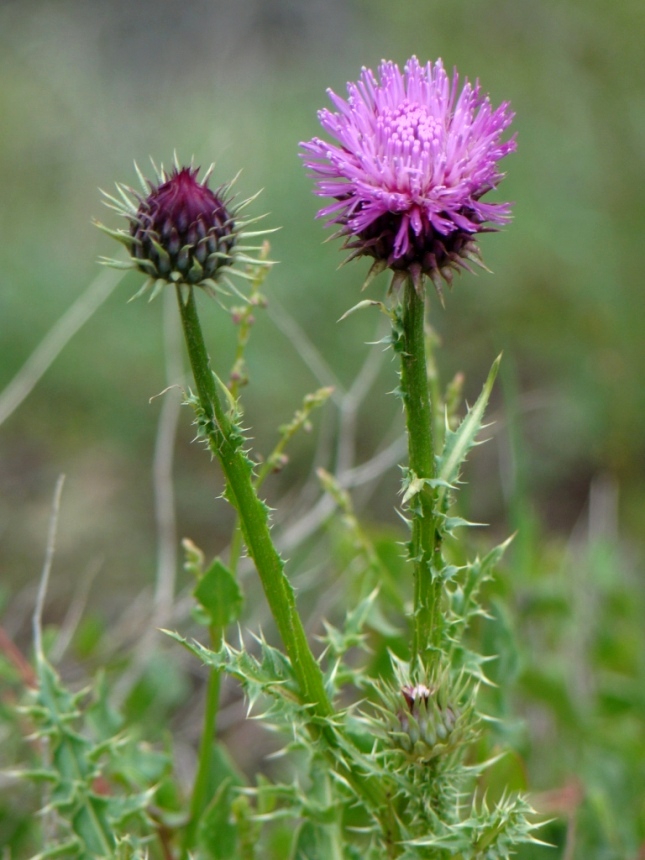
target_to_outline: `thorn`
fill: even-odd
[[[362,286],[361,291],[365,290],[377,276],[387,268],[387,263],[383,260],[375,260],[371,266],[365,279]],[[354,255],[353,253],[348,259],[353,259]]]
[[[441,270],[441,275],[445,281],[448,285],[449,289],[452,290],[453,281],[454,275],[453,269],[449,266],[444,266]]]
[[[442,308],[445,309],[445,301],[443,291],[442,283],[442,279],[440,274],[438,270],[433,269],[430,276],[433,283],[441,304]]]
[[[134,168],[140,183],[143,191],[146,195],[150,192],[150,188],[151,184],[143,175],[136,161],[134,161]]]
[[[134,301],[142,296],[155,282],[153,278],[148,277],[141,288],[129,299],[128,298],[128,303]]]
[[[409,268],[409,276],[411,279],[418,297],[422,299],[424,298],[424,276],[420,265],[416,264],[412,264]]]
[[[150,158],[151,163],[157,177],[158,183],[163,183],[166,178],[163,171],[163,164],[159,168],[151,156]]]
[[[394,294],[394,292],[399,290],[405,283],[408,277],[405,271],[398,270],[393,273],[393,275],[388,291],[388,295]]]

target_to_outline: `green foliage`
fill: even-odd
[[[445,517],[450,497],[448,491],[457,481],[463,464],[469,451],[476,443],[476,439],[482,427],[483,418],[492,390],[501,360],[500,355],[494,363],[490,371],[481,393],[475,404],[468,412],[456,430],[446,429],[444,447],[438,459],[437,478],[437,496],[436,505],[441,514]],[[452,521],[446,521],[445,533],[450,535],[456,526],[467,523],[461,520],[457,519]]]
[[[431,836],[411,841],[412,846],[431,847],[448,850],[451,856],[466,860],[497,858],[507,860],[516,853],[517,846],[523,843],[546,844],[538,841],[531,833],[541,825],[529,824],[526,817],[534,812],[525,800],[518,798],[502,798],[493,809],[489,809],[485,801],[477,808],[474,803],[469,816],[462,821],[452,832],[442,836]]]
[[[616,573],[624,563],[614,547],[598,539],[570,556],[559,547],[521,537],[465,560],[462,541],[447,540],[443,570],[446,655],[431,676],[406,659],[407,641],[402,618],[407,599],[400,534],[376,533],[356,516],[350,496],[331,475],[321,472],[320,479],[339,507],[328,527],[329,566],[350,571],[344,613],[333,612],[322,637],[325,684],[338,709],[331,720],[312,719],[288,659],[262,636],[237,648],[225,641],[217,651],[175,633],[171,635],[212,671],[228,673],[242,685],[254,717],[278,731],[283,740],[281,764],[269,780],[259,773],[249,784],[219,744],[213,747],[209,769],[209,795],[200,817],[192,856],[218,860],[268,860],[325,858],[379,860],[392,848],[373,809],[348,777],[353,771],[386,787],[388,800],[399,824],[397,857],[405,858],[508,858],[514,852],[523,860],[545,856],[547,841],[563,848],[567,832],[575,834],[576,858],[633,855],[645,831],[642,815],[642,743],[634,716],[642,706],[642,650],[637,632],[642,606],[629,597],[630,578]],[[144,702],[150,695],[149,680],[130,693],[129,727],[110,705],[109,683],[104,676],[83,693],[70,693],[46,662],[39,668],[39,685],[25,711],[37,738],[48,738],[51,760],[30,767],[24,774],[44,794],[49,811],[43,820],[55,824],[56,838],[40,856],[160,857],[162,840],[173,851],[186,820],[187,798],[169,772],[169,757],[136,740],[154,729]],[[200,605],[199,621],[227,626],[239,618],[241,594],[232,572],[219,561],[205,566],[202,552],[187,542],[187,567],[196,579],[195,596]],[[505,793],[506,785],[526,786],[526,767],[536,788],[562,785],[574,768],[585,788],[572,790],[576,805],[565,812],[538,794],[535,806],[554,821],[542,827],[524,797]],[[519,707],[531,718],[532,707],[550,715],[551,743],[560,754],[545,758],[543,742],[531,740],[519,721],[507,719]],[[470,440],[459,446],[464,458],[480,427],[467,418],[446,435],[446,446],[454,452],[457,438]],[[449,489],[439,482],[431,489],[442,493],[446,533],[464,524],[448,506]],[[564,641],[570,644],[585,663],[569,667],[561,658]],[[594,687],[577,689],[575,671],[593,672]],[[592,589],[581,597],[582,570],[592,571]],[[154,678],[165,688],[169,675],[158,664]],[[498,579],[510,550],[512,575]],[[457,462],[449,484],[452,495],[462,464]],[[101,651],[100,632],[94,632],[92,652]],[[516,574],[514,562],[520,552],[526,563]],[[511,745],[517,750],[500,760],[500,750]],[[78,630],[78,648],[85,649],[85,631]],[[4,672],[14,685],[17,673],[6,665]],[[586,622],[591,604],[596,621],[591,629]],[[7,837],[19,845],[19,832]]]
[[[40,768],[23,771],[22,776],[45,786],[46,805],[42,812],[47,843],[37,858],[71,856],[80,860],[95,858],[136,859],[145,857],[145,846],[154,827],[149,811],[155,797],[155,786],[167,772],[169,762],[166,756],[139,745],[121,732],[122,721],[108,703],[108,688],[101,677],[95,684],[90,705],[85,705],[89,690],[73,693],[63,686],[57,674],[42,656],[37,663],[37,686],[24,709],[24,715],[34,723],[33,739],[42,747],[43,763]]]
[[[217,629],[223,629],[238,620],[242,611],[243,597],[240,587],[231,570],[218,559],[215,559],[207,569],[203,571],[203,554],[190,542],[184,540],[184,545],[187,549],[187,558],[186,567],[198,577],[198,581],[193,593],[203,612],[205,623]]]
[[[253,826],[249,821],[248,808],[244,796],[237,793],[244,785],[244,781],[221,745],[217,745],[214,749],[211,761],[211,783],[216,786],[200,819],[197,838],[204,851],[204,855],[211,860],[225,860],[235,857],[238,846],[243,847],[252,834]],[[244,851],[240,855],[244,859]]]
[[[645,608],[636,588],[632,560],[600,534],[592,532],[575,545],[559,547],[547,557],[544,546],[529,544],[521,549],[526,552],[530,572],[508,583],[515,628],[525,633],[513,639],[520,644],[514,672],[502,667],[499,678],[513,678],[506,688],[510,703],[498,696],[490,702],[499,714],[519,701],[527,722],[518,744],[537,789],[551,789],[552,793],[538,799],[546,811],[561,818],[544,831],[543,838],[561,847],[569,839],[575,847],[575,857],[636,857],[645,839],[645,778],[642,767],[645,745],[641,728],[645,704],[642,693],[645,682],[645,656],[639,629]],[[503,619],[490,625],[487,647],[498,647],[495,641]],[[548,733],[548,743],[542,740],[545,729]]]
[[[532,832],[538,825],[527,818],[533,811],[522,797],[503,797],[491,808],[476,799],[477,781],[488,765],[466,760],[484,728],[475,704],[478,685],[488,682],[483,669],[487,659],[464,640],[474,620],[486,616],[478,598],[499,564],[508,541],[482,557],[458,566],[446,560],[435,575],[446,585],[442,653],[429,674],[421,657],[413,664],[390,653],[390,670],[374,676],[365,660],[369,638],[377,632],[386,648],[400,647],[399,629],[382,623],[375,610],[380,598],[375,588],[349,609],[341,623],[325,623],[325,685],[334,700],[349,700],[353,688],[367,697],[359,712],[355,706],[338,709],[331,718],[320,714],[302,699],[301,687],[288,658],[262,637],[257,638],[258,657],[246,646],[236,648],[224,641],[216,651],[176,634],[169,634],[214,671],[227,673],[241,682],[251,709],[288,737],[283,752],[301,756],[301,766],[289,782],[261,782],[245,794],[254,799],[250,817],[269,830],[285,817],[302,823],[288,852],[293,858],[348,857],[346,843],[362,844],[367,856],[438,856],[504,858],[522,842],[538,844]],[[442,535],[448,537],[466,521],[450,515],[448,488],[454,490],[464,460],[478,435],[499,361],[494,365],[478,401],[455,430],[446,430],[443,450],[438,457],[438,479],[420,482],[405,472],[403,500],[409,507],[424,485],[430,485],[441,518],[436,519]],[[356,579],[363,591],[377,580],[382,563],[355,516],[348,496],[328,472],[319,472],[323,486],[337,502],[362,572]],[[395,838],[361,786],[364,779],[378,781],[389,799],[398,832]],[[234,798],[226,780],[218,787],[218,808],[211,808],[211,819],[222,827]],[[233,575],[217,562],[200,580],[200,587],[208,575],[230,583]],[[370,828],[371,838],[348,839],[350,825]],[[204,606],[209,602],[195,593]],[[227,850],[234,856],[232,840]]]

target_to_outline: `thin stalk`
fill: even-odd
[[[221,681],[221,669],[210,668],[207,686],[203,728],[198,753],[198,765],[192,792],[188,822],[183,832],[182,849],[182,858],[189,857],[189,851],[194,847],[200,817],[206,805],[209,789],[213,747],[216,730]],[[222,629],[212,627],[210,632],[211,636],[211,646],[214,650],[218,650],[222,643]]]
[[[210,364],[197,312],[193,287],[181,284],[176,289],[184,334],[203,417],[203,424],[212,452],[218,457],[227,481],[227,497],[238,512],[243,537],[260,577],[266,598],[299,684],[303,702],[309,706],[314,718],[309,727],[314,736],[323,738],[330,756],[336,763],[340,774],[365,800],[368,806],[381,822],[388,844],[388,855],[393,858],[400,855],[398,822],[391,806],[386,800],[386,787],[375,778],[363,776],[336,759],[332,750],[338,750],[339,741],[331,724],[325,720],[333,716],[334,710],[325,690],[322,672],[309,647],[301,620],[296,608],[294,592],[284,573],[284,565],[271,539],[266,505],[258,498],[253,482],[252,467],[244,453],[239,432],[223,408]],[[352,750],[352,758],[361,755]]]
[[[333,388],[325,387],[305,397],[301,408],[297,410],[292,421],[288,424],[280,428],[280,439],[270,454],[259,467],[253,483],[257,493],[270,473],[277,470],[281,465],[284,450],[294,435],[307,424],[310,415],[314,409],[323,405],[333,392]],[[229,566],[235,573],[241,553],[243,538],[237,520],[231,544],[229,554]],[[231,387],[231,392],[234,397],[235,393]]]
[[[239,517],[237,517],[234,528],[229,550],[228,565],[231,571],[236,574],[242,551],[244,541],[241,529],[239,523]]]
[[[430,399],[427,369],[425,323],[425,292],[418,292],[410,278],[405,284],[401,319],[403,340],[401,355],[401,388],[405,409],[411,479],[418,482],[429,481],[436,477],[434,450],[433,415]],[[419,658],[429,671],[441,643],[440,614],[441,580],[439,575],[441,550],[434,517],[434,490],[427,484],[420,483],[418,491],[411,499],[412,531],[410,555],[414,570],[414,603],[412,649],[412,664]]]

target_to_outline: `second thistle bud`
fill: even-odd
[[[427,757],[431,756],[438,745],[446,745],[457,723],[459,715],[458,708],[447,702],[443,702],[438,690],[432,689],[424,684],[406,685],[401,688],[401,695],[405,705],[398,712],[399,730],[394,733],[398,742],[405,751]]]
[[[411,762],[424,765],[437,758],[449,756],[458,748],[473,741],[478,735],[478,719],[475,711],[471,677],[464,670],[455,676],[446,665],[421,681],[418,680],[419,669],[391,655],[395,677],[394,682],[378,686],[379,734],[388,741],[388,745],[403,751]]]

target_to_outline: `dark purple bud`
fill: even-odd
[[[219,269],[232,264],[232,252],[236,239],[235,225],[223,199],[206,184],[197,180],[199,168],[174,168],[160,185],[150,185],[150,192],[145,199],[141,198],[137,213],[131,220],[130,232],[134,240],[132,255],[140,270],[152,277],[173,282],[197,284],[209,279],[216,280]]]

